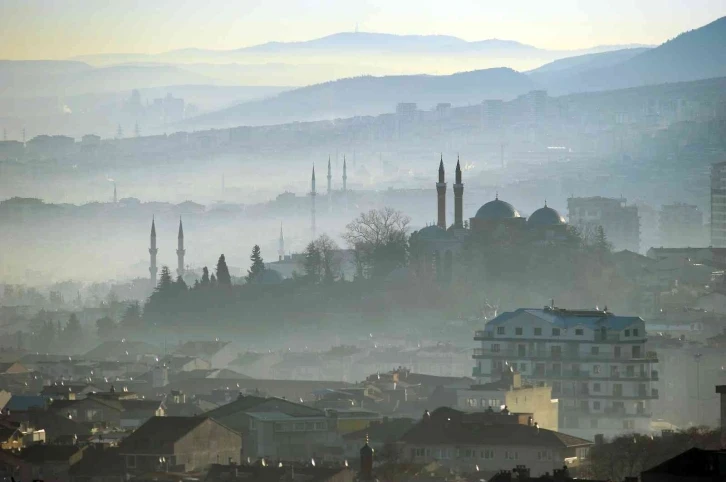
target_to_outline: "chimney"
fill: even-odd
[[[716,388],[716,393],[720,394],[720,417],[721,439],[721,444],[722,448],[726,448],[726,385],[717,385]]]

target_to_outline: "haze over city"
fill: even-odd
[[[377,1],[7,1],[0,5],[0,247],[0,477],[4,481],[120,482],[365,481],[726,481],[726,109],[726,6],[723,1]]]

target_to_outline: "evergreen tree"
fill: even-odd
[[[175,290],[176,288],[177,293],[183,293],[187,291],[188,287],[184,280],[183,280],[181,276],[178,276],[176,281],[174,284]]]
[[[219,259],[216,268],[216,277],[217,283],[221,286],[231,286],[231,278],[226,262],[224,254],[222,254]]]
[[[599,225],[596,230],[595,234],[594,247],[601,253],[606,253],[611,251],[612,247],[611,243],[608,240],[605,232],[603,226]]]
[[[69,334],[73,337],[79,337],[82,333],[82,328],[79,320],[75,313],[72,313],[70,316],[65,328],[63,332]]]
[[[250,260],[252,263],[247,275],[246,279],[248,283],[255,281],[262,273],[265,269],[265,264],[264,264],[259,245],[254,245],[250,256]]]
[[[210,283],[209,271],[207,267],[205,267],[207,266],[203,267],[203,274],[201,280],[201,286],[208,286]]]
[[[168,266],[162,266],[160,278],[156,290],[157,292],[166,294],[171,290],[173,282],[171,275],[170,270]]]
[[[107,316],[96,321],[97,331],[98,337],[104,340],[111,338],[116,327],[116,325],[113,319]]]
[[[216,287],[217,285],[217,280],[214,274],[212,274],[210,278],[210,286]]]
[[[316,283],[320,281],[322,273],[322,257],[320,251],[314,242],[310,242],[307,246],[303,254],[304,257],[303,266],[306,278],[311,282]]]
[[[141,327],[143,323],[141,313],[141,309],[138,301],[132,303],[127,307],[121,320],[121,325],[125,327],[125,328],[136,329]]]

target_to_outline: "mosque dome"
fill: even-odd
[[[527,224],[531,227],[541,227],[567,224],[565,220],[555,209],[548,207],[545,202],[545,206],[535,211],[528,219]]]
[[[430,225],[418,230],[417,235],[418,239],[425,241],[431,241],[448,238],[449,236],[448,232],[442,228],[436,225]]]
[[[518,211],[510,204],[497,198],[496,199],[487,203],[480,207],[475,216],[478,219],[512,219],[521,217]]]

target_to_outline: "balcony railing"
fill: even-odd
[[[528,359],[557,360],[564,361],[613,361],[621,363],[643,362],[652,363],[658,362],[658,358],[656,352],[647,352],[644,357],[630,357],[622,356],[618,358],[611,354],[606,353],[598,354],[586,354],[566,352],[564,353],[553,353],[549,351],[539,350],[526,350],[523,355],[519,350],[505,349],[501,349],[498,351],[492,351],[491,349],[475,348],[473,354],[473,358],[491,357],[495,358]]]

